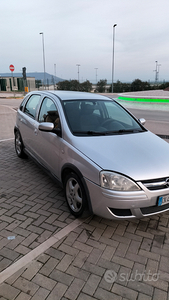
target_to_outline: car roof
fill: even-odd
[[[81,92],[75,91],[64,91],[58,90],[60,91],[55,90],[52,90],[48,91],[40,91],[41,94],[49,95],[53,95],[57,96],[60,100],[88,100],[86,99],[95,100],[113,100],[109,98],[105,96],[104,96],[94,93]],[[31,94],[33,93],[32,91]]]

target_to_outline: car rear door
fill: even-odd
[[[34,93],[36,94],[32,94],[28,99],[24,107],[23,106],[23,111],[20,111],[19,117],[18,120],[19,124],[18,125],[23,141],[25,147],[33,156],[35,153],[35,139],[37,134],[38,122],[36,121],[36,117],[39,105],[40,105],[40,100],[41,96],[42,95]]]

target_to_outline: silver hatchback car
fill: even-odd
[[[29,155],[47,170],[64,188],[66,200],[71,213],[78,218],[86,209],[95,214],[110,219],[121,219],[140,218],[169,210],[169,144],[147,130],[143,127],[144,120],[137,120],[133,115],[114,100],[97,94],[79,92],[57,91],[41,91],[28,93],[23,100],[17,112],[16,123],[14,130],[15,136],[15,147],[18,157],[22,158]]]

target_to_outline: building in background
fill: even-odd
[[[28,91],[36,90],[35,89],[36,85],[35,84],[35,78],[33,77],[27,77],[26,82],[23,79],[23,77],[19,77],[11,76],[12,77],[6,76],[0,76],[0,91],[9,91],[7,92],[14,91],[24,91],[26,86],[28,87]]]

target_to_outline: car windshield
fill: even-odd
[[[122,107],[112,100],[75,100],[71,101],[63,101],[63,105],[67,121],[71,131],[73,134],[79,136],[86,135],[106,135],[125,134],[129,134],[144,131],[144,128]]]

